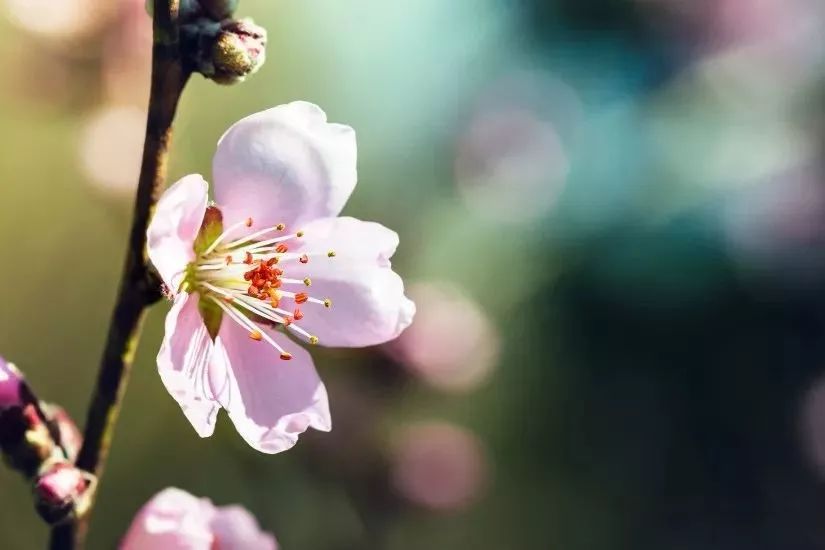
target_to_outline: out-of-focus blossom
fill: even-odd
[[[21,394],[20,394],[23,377],[17,368],[11,363],[7,362],[0,356],[0,409],[16,406],[21,403]]]
[[[447,391],[466,391],[475,388],[486,380],[498,361],[500,344],[499,337],[495,327],[481,307],[459,288],[449,284],[431,283],[420,283],[410,288],[410,294],[417,306],[417,321],[392,344],[390,349],[397,354],[402,363],[433,386]]]
[[[730,197],[730,205],[725,211],[726,235],[730,253],[741,267],[744,276],[757,275],[777,277],[794,285],[817,284],[825,273],[825,191],[819,182],[817,173],[810,169],[787,174],[758,186],[751,186]]]
[[[575,93],[561,81],[538,75],[521,75],[498,83],[483,97],[458,141],[455,162],[455,175],[459,190],[468,205],[480,213],[499,220],[518,221],[534,219],[543,215],[554,206],[569,172],[569,159],[560,131],[568,131],[573,125],[580,109]]]
[[[197,174],[183,178],[164,193],[148,231],[149,256],[174,296],[174,304],[167,317],[165,338],[158,356],[159,372],[167,388],[201,437],[212,435],[218,410],[225,407],[240,434],[251,446],[268,454],[291,448],[308,427],[328,431],[331,427],[326,390],[308,353],[283,332],[313,344],[353,347],[380,344],[396,337],[411,321],[416,307],[404,295],[402,279],[391,269],[390,259],[398,243],[398,235],[381,225],[337,216],[356,185],[356,137],[351,127],[326,123],[326,115],[314,104],[295,102],[256,114],[239,121],[220,139],[213,163],[216,205],[207,209],[207,183]]]
[[[81,166],[91,184],[104,191],[115,194],[130,194],[137,184],[140,166],[146,115],[144,111],[135,106],[103,106],[88,118],[79,145],[79,153]]]
[[[54,38],[69,38],[82,37],[98,30],[111,19],[118,6],[118,2],[96,2],[92,0],[5,0],[5,9],[10,20],[20,27],[31,32]]]
[[[474,434],[460,427],[448,423],[435,422],[410,425],[402,431],[395,446],[392,476],[394,486],[399,493],[411,502],[427,508],[443,511],[461,509],[471,504],[480,496],[488,477],[489,470],[484,449]]]
[[[120,0],[118,16],[108,27],[101,50],[101,67],[105,101],[111,104],[144,106],[149,93],[151,66],[152,22],[146,11],[143,0]]]
[[[119,546],[121,550],[277,550],[278,544],[272,535],[261,530],[255,518],[245,509],[236,505],[217,507],[208,499],[195,497],[185,491],[175,488],[167,488],[156,495],[141,508]]]

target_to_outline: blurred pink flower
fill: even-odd
[[[509,222],[521,223],[543,217],[554,207],[564,188],[570,169],[570,163],[566,143],[579,125],[582,108],[578,95],[568,84],[551,75],[529,72],[517,72],[492,83],[479,98],[466,127],[457,138],[454,169],[457,187],[465,204],[478,214]]]
[[[200,175],[187,176],[168,189],[160,200],[148,232],[148,254],[174,296],[174,304],[166,320],[166,335],[158,356],[159,372],[165,384],[201,437],[212,435],[218,410],[225,407],[240,434],[254,449],[275,454],[293,446],[308,427],[326,431],[332,429],[326,391],[307,352],[286,336],[286,332],[313,344],[353,347],[375,345],[394,338],[411,323],[416,306],[404,296],[403,283],[389,263],[399,241],[396,233],[378,224],[338,216],[356,183],[356,146],[354,130],[347,126],[327,123],[325,112],[311,103],[295,102],[249,116],[232,126],[219,141],[213,164],[216,206],[207,208],[207,184]],[[273,349],[282,360],[291,360],[290,365],[274,361]]]
[[[403,364],[434,387],[449,391],[468,391],[480,385],[490,374],[499,358],[500,344],[498,332],[480,305],[455,286],[439,283],[419,283],[410,288],[410,294],[415,300],[417,307],[417,322],[402,334],[391,346],[391,351],[396,352]]]
[[[245,509],[237,505],[217,507],[208,499],[195,497],[185,491],[175,488],[167,488],[156,495],[142,507],[133,521],[120,546],[122,550],[277,550],[278,544],[272,535],[262,531],[254,517]]]
[[[483,447],[475,435],[467,430],[446,422],[433,422],[410,425],[402,432],[395,448],[392,478],[396,490],[408,500],[426,508],[444,511],[465,508],[478,498],[488,477],[488,468]]]
[[[8,363],[0,356],[0,409],[16,406],[20,404],[21,400],[20,392],[22,381],[22,375],[12,363]]]

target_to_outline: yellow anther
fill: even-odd
[[[276,229],[279,231],[281,231],[285,229],[285,224],[281,223],[280,223],[276,225]]]
[[[314,345],[318,344],[319,340],[317,336],[310,336],[309,340],[310,344]]]
[[[326,308],[330,308],[332,306],[332,302],[329,298],[325,298],[323,301],[323,303]]]
[[[327,254],[328,257],[331,258],[336,256],[336,252],[333,250],[329,250]]]
[[[303,282],[307,287],[311,286],[312,282],[310,278],[308,277],[303,279]]]
[[[299,238],[304,236],[304,231],[300,230],[296,232],[296,236]]]

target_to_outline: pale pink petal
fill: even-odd
[[[120,550],[209,550],[213,548],[214,537],[210,524],[216,513],[215,508],[209,500],[197,498],[184,491],[174,488],[167,488],[159,493],[143,506],[136,516],[120,545]]]
[[[261,530],[255,517],[242,507],[237,505],[218,507],[216,514],[211,523],[211,528],[214,534],[216,547],[222,550],[278,550],[278,545],[274,536]]]
[[[20,391],[23,377],[13,364],[7,362],[0,356],[0,409],[19,405],[21,401]]]
[[[305,304],[302,308],[305,317],[298,324],[311,334],[318,336],[322,345],[332,346],[357,347],[379,344],[395,338],[411,323],[415,312],[415,304],[405,296],[402,279],[391,269],[390,259],[398,243],[397,234],[379,224],[343,217],[318,220],[305,226],[298,251],[321,252],[321,257],[312,257],[307,265],[289,264],[288,276],[300,278],[310,276],[312,283],[308,293],[315,297],[332,299],[332,307],[328,309],[314,304]],[[329,250],[335,250],[335,257],[328,258],[322,254]]]
[[[209,370],[210,359],[213,352],[213,344],[198,309],[199,297],[195,294],[182,294],[177,296],[174,305],[167,315],[165,323],[165,335],[157,358],[158,370],[166,389],[178,403],[187,418],[201,437],[207,437],[212,435],[220,405],[212,399],[212,391],[209,385]]]
[[[147,247],[149,257],[166,284],[174,293],[179,288],[186,265],[194,259],[193,244],[202,223],[207,204],[207,193],[208,185],[200,175],[190,175],[183,178],[166,190],[158,201],[157,207],[147,232]]]
[[[223,212],[225,228],[250,216],[254,222],[251,231],[283,222],[290,228],[318,218],[338,215],[354,188],[357,180],[357,150],[354,130],[348,126],[327,123],[325,113],[316,105],[305,102],[294,102],[251,115],[234,124],[220,139],[213,161],[213,174],[216,202]]]
[[[265,453],[274,454],[288,449],[295,445],[300,434],[310,427],[323,431],[332,429],[326,390],[315,369],[310,355],[302,348],[281,334],[267,328],[260,327],[294,357],[288,361],[281,360],[277,351],[266,342],[252,340],[245,329],[225,317],[216,341],[212,369],[223,374],[226,383],[213,382],[218,400],[227,411],[240,435],[254,448]]]

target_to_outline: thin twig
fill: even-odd
[[[135,202],[133,220],[119,292],[110,324],[104,352],[101,360],[97,384],[88,410],[83,443],[76,466],[95,475],[99,479],[102,475],[126,387],[146,308],[160,299],[159,285],[149,266],[145,251],[147,225],[165,182],[168,149],[171,136],[171,126],[179,99],[189,75],[181,63],[178,42],[178,22],[179,0],[154,0],[154,29],[151,88],[142,162]],[[88,519],[88,514],[75,522],[53,528],[50,548],[63,550],[83,547]]]

